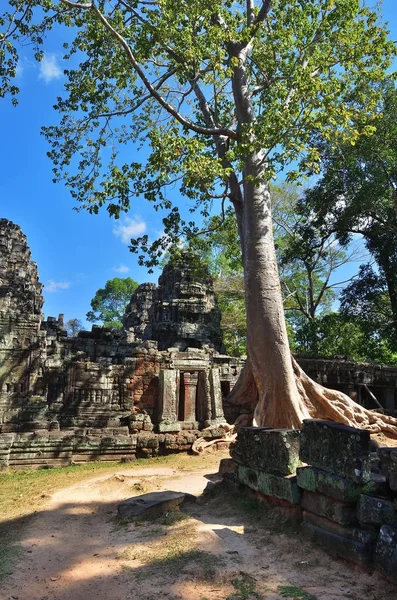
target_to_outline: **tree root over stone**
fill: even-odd
[[[276,398],[272,401],[273,407],[268,408],[268,402],[265,391],[261,400],[248,359],[235,386],[227,399],[231,404],[243,406],[252,410],[253,416],[253,424],[257,426],[266,426],[274,428],[300,428],[304,418],[314,418],[330,420],[361,429],[366,429],[372,434],[383,432],[389,438],[397,439],[397,418],[385,415],[366,409],[357,403],[343,392],[326,388],[312,380],[302,369],[293,357],[291,357],[298,397],[294,402],[282,401]]]

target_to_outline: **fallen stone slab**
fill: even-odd
[[[386,524],[397,526],[397,512],[394,508],[393,501],[361,494],[359,500],[357,507],[357,517],[360,523],[380,526]]]
[[[304,491],[302,497],[301,506],[305,509],[311,512],[342,525],[354,525],[357,521],[355,506],[315,492]]]
[[[296,473],[298,486],[305,490],[313,492],[318,492],[326,495],[332,498],[346,502],[355,502],[358,498],[361,492],[361,486],[353,482],[349,479],[312,466],[298,467]]]
[[[312,419],[306,419],[303,423],[300,448],[300,459],[304,462],[316,467],[350,479],[354,482],[360,484],[366,483],[370,480],[371,470],[370,435],[369,431],[355,428],[331,421]]]
[[[241,427],[238,432],[237,439],[231,450],[231,454],[233,459],[240,464],[251,467],[255,469],[276,475],[289,475],[295,473],[296,467],[300,464],[299,456],[300,434],[300,430],[277,429],[273,429],[265,427]]]
[[[238,482],[264,495],[281,500],[286,500],[293,504],[300,504],[301,494],[296,481],[296,476],[292,475],[283,476],[279,476],[267,473],[240,465],[239,464],[237,476]]]
[[[155,517],[160,515],[173,508],[179,507],[187,500],[191,500],[195,501],[195,496],[186,493],[171,491],[165,491],[161,492],[153,492],[130,498],[121,502],[118,506],[118,513],[121,518],[126,518],[137,519],[145,517]]]
[[[375,567],[391,581],[397,584],[397,527],[389,525],[383,525],[380,530],[377,542],[375,554]]]

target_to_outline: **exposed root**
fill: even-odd
[[[230,432],[224,437],[220,437],[215,439],[209,440],[204,439],[206,438],[198,438],[193,444],[191,449],[194,454],[200,454],[202,453],[211,447],[219,443],[222,443],[222,447],[224,443],[230,444],[229,445],[235,441],[238,434]]]
[[[371,411],[361,406],[342,392],[326,388],[312,380],[302,369],[293,357],[291,357],[297,392],[296,397],[292,399],[282,398],[273,390],[266,389],[260,399],[249,360],[248,359],[238,381],[227,399],[232,404],[251,407],[254,411],[254,425],[278,428],[296,428],[301,427],[303,419],[310,418],[326,419],[362,429],[368,429],[372,434],[383,432],[390,438],[397,439],[397,418],[392,417]],[[269,406],[269,397],[271,397],[271,406]]]
[[[372,433],[376,433],[383,432],[394,438],[397,438],[397,419],[393,417],[377,413],[364,408],[348,396],[342,392],[326,388],[315,382],[303,371],[293,357],[292,362],[298,391],[312,418],[326,419],[342,423],[350,426],[368,430]]]

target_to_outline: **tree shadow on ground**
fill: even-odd
[[[295,527],[285,520],[276,520],[275,512],[228,488],[215,486],[195,503],[188,503],[178,518],[167,520],[169,514],[155,519],[123,523],[117,519],[117,501],[68,501],[53,507],[45,508],[33,515],[8,521],[0,526],[0,537],[3,547],[11,550],[8,572],[14,571],[3,582],[0,599],[19,598],[25,600],[152,600],[159,598],[170,600],[224,600],[229,597],[237,600],[258,598],[281,599],[277,591],[279,585],[290,585],[308,591],[320,600],[361,599],[366,588],[365,597],[375,600],[393,600],[397,591],[377,575],[357,574],[351,566],[331,558],[301,538]]]

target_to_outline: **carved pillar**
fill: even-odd
[[[223,409],[222,394],[219,369],[215,368],[211,368],[209,372],[209,380],[211,388],[211,403],[212,421],[216,423],[224,423],[225,419]]]
[[[196,422],[196,401],[197,391],[198,377],[198,373],[182,372],[183,379],[184,395],[183,420],[187,422]]]
[[[181,427],[178,421],[179,382],[179,371],[168,369],[161,369],[159,375],[159,408],[160,412],[159,425],[159,432],[168,432],[179,431]]]

